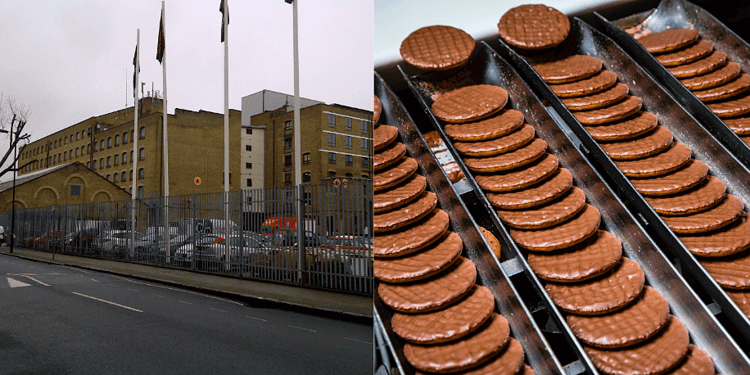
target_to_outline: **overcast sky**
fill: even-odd
[[[143,91],[162,90],[162,67],[155,58],[161,5],[161,0],[72,0],[63,2],[54,0],[2,0],[0,4],[0,92],[29,107],[31,111],[27,127],[33,141],[91,117],[111,112],[132,105],[132,59],[136,42],[136,30],[140,27],[141,63],[140,81],[147,83]],[[373,0],[299,0],[300,95],[307,98],[372,110],[373,18]],[[167,0],[166,5],[166,24],[168,112],[173,113],[175,108],[223,113],[223,45],[220,41],[221,21],[220,0]],[[229,0],[229,93],[231,109],[241,109],[241,97],[265,89],[293,94],[293,55],[292,6],[283,0]]]

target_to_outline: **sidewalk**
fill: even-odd
[[[242,279],[132,263],[56,254],[53,261],[53,254],[49,252],[14,248],[13,254],[9,254],[9,247],[1,247],[0,254],[49,263],[64,265],[142,279],[209,293],[245,300],[251,304],[261,304],[281,308],[305,310],[309,312],[336,315],[340,318],[349,318],[364,321],[373,317],[373,304],[372,297],[352,295],[308,288]]]

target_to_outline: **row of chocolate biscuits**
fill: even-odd
[[[700,100],[746,143],[750,145],[750,92],[750,75],[742,73],[740,65],[728,60],[725,53],[713,50],[713,42],[701,38],[695,29],[669,29],[659,32],[640,35],[637,40]]]
[[[476,284],[476,268],[472,261],[462,256],[463,242],[457,234],[449,230],[449,214],[437,207],[437,195],[427,190],[426,179],[417,173],[417,162],[406,155],[405,145],[397,141],[398,129],[392,126],[380,124],[374,130],[375,169],[374,188],[375,276],[380,282],[377,292],[383,303],[395,310],[391,322],[393,332],[405,341],[404,356],[417,372],[438,373],[531,375],[534,371],[524,364],[524,352],[519,342],[510,336],[509,324],[504,317],[496,313],[494,297],[488,288]],[[376,96],[375,117],[379,117],[379,104]]]
[[[534,65],[535,69],[568,108],[642,195],[664,222],[696,257],[705,269],[728,294],[746,315],[750,315],[750,223],[742,201],[732,194],[727,194],[725,184],[710,173],[705,163],[691,158],[691,148],[674,140],[670,131],[659,124],[657,116],[641,109],[641,98],[629,95],[629,86],[618,81],[615,73],[602,69],[602,61],[593,56],[571,55],[549,62]]]

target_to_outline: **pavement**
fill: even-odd
[[[373,302],[371,296],[362,296],[284,284],[257,281],[232,277],[132,263],[59,254],[42,251],[14,248],[12,255],[7,247],[0,247],[0,254],[42,262],[86,269],[151,281],[245,301],[251,304],[272,306],[285,309],[299,310],[308,313],[336,316],[340,318],[360,321],[373,320]]]

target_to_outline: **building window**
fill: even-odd
[[[248,179],[250,178],[246,179],[246,186],[248,187],[252,187],[252,179]]]
[[[53,148],[56,148],[57,147],[57,143],[56,139],[53,143]]]
[[[134,137],[134,130],[131,130],[130,134],[130,138],[132,139],[136,139]]]
[[[145,172],[143,168],[140,168],[138,171],[138,178],[141,179],[145,178]]]
[[[70,142],[72,143],[74,139],[74,135],[72,133],[70,136]]]
[[[309,172],[304,172],[302,178],[302,182],[305,183],[309,183],[311,180],[311,173]]]
[[[292,172],[284,172],[284,181],[285,185],[291,185],[292,183]]]
[[[285,136],[284,141],[284,148],[291,148],[292,146],[292,136]]]
[[[117,134],[114,138],[114,146],[119,146],[120,142],[120,136],[118,135]]]
[[[329,133],[328,136],[328,145],[331,146],[336,146],[336,135],[332,133]]]
[[[350,136],[346,136],[345,139],[345,146],[347,149],[351,149],[352,147],[352,137]]]
[[[129,178],[132,182],[133,178],[133,172],[132,168],[129,172]]]
[[[53,163],[54,165],[57,161],[57,156],[55,155],[53,155]]]
[[[119,154],[115,154],[114,157],[114,164],[115,166],[119,165]]]
[[[73,196],[81,196],[81,191],[82,185],[71,184],[70,187],[70,195]]]
[[[309,164],[310,162],[310,153],[304,153],[302,156],[302,163],[305,164]]]
[[[348,178],[352,178],[353,176],[353,174],[351,173],[347,173],[344,175]]]
[[[139,160],[144,160],[145,158],[145,150],[144,148],[140,148],[139,153]]]
[[[79,132],[76,132],[75,136],[76,140],[79,140],[80,139],[79,134],[80,136]]]
[[[252,169],[252,163],[247,162],[246,165],[246,169]]]
[[[111,148],[113,144],[112,141],[112,137],[109,137],[107,141],[107,147],[110,148]]]
[[[140,127],[139,137],[140,139],[144,139],[146,134],[146,130],[145,127]]]
[[[353,156],[351,155],[345,155],[345,164],[348,165],[352,165],[353,163]]]
[[[133,151],[130,151],[130,155],[129,160],[133,161],[134,160],[133,157]]]
[[[122,163],[125,164],[127,163],[127,152],[123,152],[122,155]]]
[[[139,198],[143,198],[144,194],[144,188],[143,186],[139,186],[137,192]]]
[[[252,135],[252,128],[247,128],[245,129],[246,131],[246,135]]]
[[[284,126],[284,130],[287,131],[291,130],[293,129],[292,125],[292,121],[288,120],[290,121],[285,121]]]
[[[123,182],[127,181],[127,178],[126,171],[122,171],[121,174],[121,179]]]
[[[66,138],[68,137],[64,138],[64,144],[67,145],[68,143],[68,138]],[[62,147],[62,142],[61,145]]]
[[[87,167],[91,169],[92,167],[90,160],[88,163],[87,161]],[[94,162],[93,166],[93,170],[96,170],[96,163]]]
[[[113,182],[115,183],[119,182],[119,174],[117,173],[114,174],[114,178]]]
[[[336,177],[336,172],[331,170],[329,170],[328,173],[328,177],[331,178],[332,178]]]
[[[346,119],[345,117],[345,130],[352,130],[352,119],[347,117]]]
[[[85,155],[85,148],[82,146],[81,145],[80,150],[82,156]]]
[[[336,154],[332,152],[329,152],[328,155],[328,159],[329,163],[336,163]]]
[[[123,139],[122,143],[123,145],[128,143],[128,134],[129,133],[125,132],[123,134]]]
[[[108,181],[111,181],[111,176],[112,175],[108,174],[107,173],[106,178]]]
[[[91,146],[92,148],[91,144],[88,144],[87,147],[87,153],[89,153],[90,155],[91,151]]]
[[[367,179],[371,178],[369,176],[369,174],[362,174],[361,178],[362,177],[363,179]]]
[[[335,128],[335,115],[331,114],[328,114],[328,126],[334,128]]]
[[[79,157],[79,149],[78,146],[75,150],[75,157]]]
[[[369,158],[367,157],[361,157],[361,166],[364,168],[369,168],[370,164],[369,162]]]
[[[252,151],[252,146],[250,145],[246,145],[246,151]]]
[[[369,133],[370,123],[369,121],[363,120],[361,122],[361,133],[363,134],[367,134]]]
[[[107,167],[111,167],[111,156],[108,156],[107,159]]]
[[[63,161],[67,161],[67,151],[64,151],[63,154]]]
[[[99,165],[99,169],[105,168],[104,167],[104,158],[100,158]]]
[[[292,166],[292,155],[285,155],[284,158],[284,165],[285,167],[289,167]]]
[[[366,151],[368,150],[368,146],[369,140],[364,138],[362,138],[361,140],[360,138],[361,144],[361,151]]]
[[[89,127],[87,133],[88,136],[91,136],[91,133],[92,129],[93,128]]]
[[[105,141],[106,140],[102,139],[99,146],[99,150],[104,150],[105,148]]]

